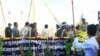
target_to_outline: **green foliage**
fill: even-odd
[[[26,56],[33,56],[32,49],[31,50],[31,46],[30,43],[27,51]]]
[[[45,56],[53,56],[53,52],[48,48],[46,48],[45,51]]]
[[[72,37],[71,37],[66,44],[66,56],[70,56],[71,49],[74,38]]]
[[[3,42],[4,41],[0,40],[0,56],[2,56],[3,52]]]

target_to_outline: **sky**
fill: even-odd
[[[4,27],[7,26],[7,22],[8,24],[9,22],[13,24],[13,22],[18,22],[19,26],[19,28],[23,27],[25,22],[29,19],[28,18],[30,7],[31,0],[1,0],[3,12],[5,18],[6,24],[6,25],[5,26],[4,21],[2,16],[2,12],[0,12],[0,25],[1,23],[0,27]],[[81,16],[82,14],[83,16],[89,24],[93,24],[91,23],[97,24],[98,22],[97,12],[100,10],[100,0],[74,0],[74,4],[75,18],[75,23],[77,24],[81,19],[80,20]],[[44,24],[46,24],[50,25],[51,28],[55,26],[55,24],[57,24],[56,20],[54,18],[47,8],[44,3],[44,0],[32,0],[32,5],[30,13],[29,22],[37,22],[38,28],[43,28]],[[60,23],[64,21],[68,23],[66,24],[73,24],[72,17],[72,9],[71,0],[46,0],[47,2],[47,4],[53,13]],[[0,9],[1,11],[1,7]]]

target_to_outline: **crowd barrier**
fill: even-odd
[[[53,38],[55,39],[49,38],[50,39],[42,38],[23,38],[25,39],[17,38],[4,38],[6,39],[2,39],[3,47],[3,54],[1,55],[6,56],[21,56],[21,51],[19,50],[21,50],[20,46],[24,47],[23,48],[24,56],[28,56],[26,55],[31,54],[33,56],[46,56],[46,55],[47,53],[47,55],[52,53],[53,56],[65,56],[66,52],[66,48],[65,50],[66,46],[65,46],[67,42],[67,39],[69,38]],[[48,49],[49,51],[50,52],[46,53],[47,51]],[[29,52],[30,50],[31,52],[32,53]]]

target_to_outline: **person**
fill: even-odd
[[[60,25],[56,24],[56,29],[59,30],[60,29]]]
[[[50,32],[48,28],[48,26],[49,25],[45,24],[44,29],[42,31],[42,35],[45,37],[49,37]]]
[[[5,37],[10,37],[11,39],[12,35],[11,23],[8,23],[8,27],[5,28]]]
[[[67,37],[70,37],[68,38],[73,37],[73,33],[71,29],[71,27],[67,27],[67,32],[66,30]]]
[[[55,36],[57,36],[57,31],[60,29],[60,25],[56,24],[56,29]]]
[[[22,28],[20,32],[21,36],[27,38],[25,37],[29,37],[29,22],[26,22],[24,27]]]
[[[80,30],[87,31],[87,28],[88,24],[84,18],[82,18],[82,24],[80,26]]]
[[[99,46],[97,42],[95,37],[97,29],[97,27],[93,24],[92,24],[88,26],[87,29],[87,33],[89,37],[90,38],[83,43],[79,43],[78,38],[79,37],[75,37],[73,45],[74,45],[76,49],[82,49],[84,51],[85,55],[86,56],[97,56],[97,53],[99,49]]]
[[[35,22],[31,24],[30,25],[30,31],[31,37],[37,37],[38,34],[37,29],[37,23]]]
[[[14,26],[12,30],[12,36],[15,37],[19,37],[20,36],[19,33],[18,26],[17,22],[14,22]]]
[[[66,34],[67,28],[67,23],[66,22],[62,22],[61,28],[59,30],[58,29],[56,33],[57,37],[61,37],[59,38],[63,37],[66,37],[68,35]]]

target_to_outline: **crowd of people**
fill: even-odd
[[[18,23],[16,22],[15,21],[13,25],[15,26],[12,28],[11,29],[12,24],[10,23],[8,23],[8,25],[5,29],[5,37],[13,38],[14,37],[21,37],[19,36],[24,37],[38,37],[36,36],[40,35],[37,30],[37,23],[35,22],[36,23],[32,23],[30,24],[29,22],[25,22],[25,24],[23,28],[21,28],[20,32],[18,28]],[[72,31],[73,26],[70,26],[66,24],[68,23],[64,22],[60,25],[57,24],[55,27],[56,27],[56,31],[55,34],[52,34],[58,37],[72,36],[71,35],[73,34]],[[45,23],[44,28],[41,33],[42,36],[47,37],[52,37],[50,35],[51,33],[49,27],[49,26],[50,25],[46,24]]]
[[[29,37],[29,34],[32,38],[33,36],[36,37],[38,33],[37,34],[36,23],[33,23],[29,24],[29,22],[26,22],[24,27],[19,31],[18,27],[18,23],[16,22],[15,21],[13,25],[15,26],[12,28],[11,27],[12,24],[10,23],[8,23],[8,27],[5,28],[5,37],[10,37],[8,38],[17,37],[21,37],[19,36],[24,37]]]
[[[98,26],[97,28],[98,25],[93,25],[95,24],[88,25],[88,23],[84,20],[86,19],[82,19],[82,22],[75,27],[72,25],[71,26],[66,23],[67,22],[62,22],[61,26],[60,24],[59,26],[57,23],[56,28],[57,29],[54,35],[60,38],[67,37],[75,37],[73,43],[72,47],[73,45],[75,48],[76,49],[79,51],[80,49],[83,50],[84,50],[85,56],[97,56],[97,53],[99,49],[99,45],[96,39],[97,35],[96,37],[97,33]],[[37,37],[38,35],[37,27],[37,23],[35,22],[36,23],[32,23],[30,24],[29,22],[25,22],[25,26],[21,29],[21,31],[18,30],[18,26],[17,22],[14,22],[14,26],[12,29],[11,26],[13,24],[9,23],[8,22],[8,27],[5,28],[5,37],[11,37],[9,38],[16,37],[20,37],[20,36],[24,38],[27,37]],[[87,39],[87,40],[82,43],[80,43],[78,37],[81,37],[77,34],[80,34],[78,32],[80,31],[85,32],[88,38]],[[42,32],[42,36],[47,37],[49,37],[49,33],[50,35],[49,31],[48,27],[49,27],[47,23],[46,25],[45,23],[44,28]]]

